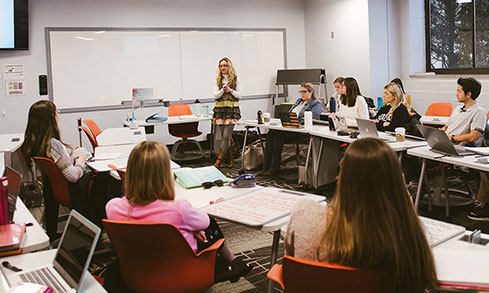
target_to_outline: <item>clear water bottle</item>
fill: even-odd
[[[194,103],[194,115],[198,117],[202,116],[201,115],[201,105],[199,100],[197,98]]]
[[[332,98],[331,96],[329,105],[330,109],[330,113],[336,113],[336,100],[333,96]]]

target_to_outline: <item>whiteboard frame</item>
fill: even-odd
[[[287,60],[287,47],[286,28],[225,28],[203,27],[198,28],[184,27],[46,27],[45,29],[48,81],[48,92],[49,100],[54,102],[53,91],[52,71],[51,42],[51,32],[82,31],[109,31],[113,32],[122,31],[136,32],[141,31],[170,31],[174,32],[205,31],[211,32],[246,31],[271,32],[282,32],[283,36],[284,69],[288,69]],[[131,106],[122,104],[120,105],[98,106],[68,108],[58,109],[59,114],[68,113],[90,112],[126,109],[131,109]],[[242,96],[240,100],[249,100],[271,98],[275,98],[275,93],[269,93],[271,94]],[[171,104],[190,104],[194,103],[194,100],[180,100],[176,101],[170,101]],[[161,107],[162,99],[159,103],[144,105],[143,108],[156,107]],[[210,103],[214,102],[214,98],[200,100],[201,103]],[[283,97],[285,96],[282,92],[279,96]]]

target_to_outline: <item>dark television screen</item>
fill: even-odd
[[[0,0],[0,50],[28,50],[28,0]]]

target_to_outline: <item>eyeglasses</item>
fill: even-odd
[[[216,180],[213,182],[205,182],[200,185],[205,189],[209,189],[213,187],[214,186],[222,187],[224,185],[224,181],[222,180]]]
[[[310,91],[306,90],[300,90],[299,92],[300,94],[304,94]]]
[[[219,67],[228,67],[228,65],[226,64],[222,64],[224,65],[219,65]]]

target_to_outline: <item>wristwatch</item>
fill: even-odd
[[[451,142],[454,143],[456,142],[454,137],[456,136],[454,135],[452,135],[451,138]]]

